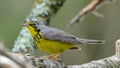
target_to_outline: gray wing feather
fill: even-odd
[[[46,26],[42,24],[43,25],[39,24],[41,25],[36,26],[36,30],[41,31],[43,35],[46,39],[60,41],[66,43],[79,44],[101,44],[105,42],[104,40],[96,40],[86,39],[78,38],[75,36],[69,34],[61,30],[54,28]]]
[[[43,35],[46,39],[60,41],[66,43],[79,44],[101,44],[105,42],[104,40],[96,40],[86,39],[78,38],[75,36],[69,34],[61,30],[60,30],[53,28],[46,28],[48,29],[43,29],[42,31]]]
[[[76,44],[80,42],[75,38],[77,37],[74,36],[69,34],[64,32],[64,31],[52,28],[53,29],[49,28],[51,29],[45,29],[42,31],[43,35],[46,39],[53,40],[55,40],[67,43],[75,43]]]

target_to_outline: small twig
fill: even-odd
[[[69,28],[72,26],[74,26],[72,25],[80,21],[84,16],[92,11],[98,6],[102,3],[104,3],[106,1],[114,1],[112,0],[93,0],[92,2],[85,7],[72,19],[67,26]]]
[[[82,17],[90,12],[95,9],[95,7],[104,1],[105,0],[93,0],[93,1],[79,12],[70,22],[68,27],[70,27],[74,24],[78,22],[81,18]]]

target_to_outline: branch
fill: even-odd
[[[10,66],[12,68],[119,68],[120,66],[120,39],[116,41],[116,54],[113,56],[105,58],[100,60],[92,61],[88,63],[80,65],[65,65],[62,61],[58,60],[59,61],[55,60],[54,60],[47,58],[39,56],[34,56],[27,54],[17,54],[9,52],[5,52],[7,51],[3,50],[0,48],[0,59],[1,57],[0,62],[0,67],[3,66],[3,67]],[[8,62],[3,62],[5,61],[10,61]],[[14,63],[14,64],[11,63],[15,62]],[[0,46],[1,48],[1,44]]]
[[[105,58],[100,60],[94,61],[92,61],[88,63],[80,65],[73,65],[67,67],[69,68],[119,68],[120,66],[120,58],[115,56],[114,54],[114,56]]]
[[[94,61],[92,61],[89,63],[84,64],[80,65],[72,65],[67,67],[70,68],[119,68],[120,66],[120,39],[118,39],[115,44],[116,44],[116,48],[115,55],[111,57],[105,58],[100,60]]]
[[[8,50],[6,47],[5,48],[2,42],[0,42],[0,68],[31,68],[35,67],[29,64],[28,63],[28,62],[23,59],[24,57],[20,54],[16,54],[9,51]],[[26,64],[26,62],[27,62],[27,63]]]
[[[27,19],[35,19],[33,18],[37,19],[38,18],[40,22],[43,22],[47,25],[51,24],[50,23],[51,16],[55,15],[57,11],[61,8],[66,0],[36,0],[35,2],[32,10],[28,16]]]
[[[107,1],[114,1],[112,0],[93,0],[92,2],[85,7],[72,19],[67,26],[69,28],[72,26],[76,23],[80,21],[83,17],[94,10],[95,10],[96,7],[100,6],[100,5],[105,3]],[[100,14],[96,12],[94,12],[94,15],[102,17],[103,15]]]

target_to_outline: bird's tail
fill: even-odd
[[[85,39],[77,38],[78,42],[81,44],[102,44],[106,42],[103,40],[97,40]]]

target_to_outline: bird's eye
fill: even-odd
[[[36,27],[36,24],[34,23],[32,23],[28,25],[31,25],[29,26]]]
[[[36,25],[34,22],[32,25]]]
[[[30,23],[31,26],[35,26],[37,24],[33,23]]]

